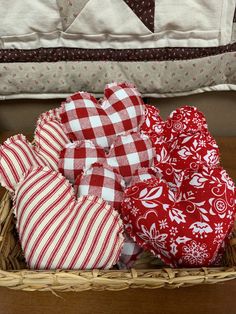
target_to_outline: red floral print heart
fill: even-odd
[[[235,187],[233,182],[222,168],[210,169],[204,166],[201,171],[196,172],[189,170],[184,173],[183,180],[178,194],[173,193],[167,184],[163,179],[151,179],[144,182],[140,182],[131,187],[126,190],[121,210],[126,230],[136,242],[144,248],[160,258],[168,265],[172,266],[191,267],[208,266],[213,264],[222,245],[222,243],[232,229],[235,212]]]

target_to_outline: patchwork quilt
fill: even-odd
[[[85,90],[100,96],[106,83],[113,81],[132,81],[144,96],[167,97],[216,90],[236,90],[236,17],[235,10],[236,0],[146,0],[22,0],[0,0],[0,98],[47,98],[64,97],[78,90]]]

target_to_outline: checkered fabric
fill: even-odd
[[[59,171],[73,184],[78,175],[83,169],[87,169],[93,164],[99,161],[104,162],[106,157],[104,149],[102,147],[96,146],[89,140],[83,141],[77,141],[72,143],[66,144],[65,148],[60,152],[59,165],[58,163]]]
[[[137,169],[128,185],[129,186],[131,186],[141,181],[143,181],[160,177],[160,173],[157,171],[155,167],[151,168],[141,168]]]
[[[127,269],[132,268],[134,264],[139,257],[143,251],[143,249],[131,238],[129,236],[125,231],[124,233],[124,244],[121,251],[121,255],[117,264],[120,270],[121,269]]]
[[[98,102],[91,94],[83,92],[79,92],[67,98],[66,102],[62,103],[61,112],[61,121],[64,127],[65,132],[72,141],[79,140],[90,139],[100,146],[105,148],[110,147],[116,136],[127,131],[137,131],[142,124],[145,118],[145,106],[140,94],[133,85],[125,83],[112,83],[105,86],[104,94],[104,98]]]
[[[120,208],[123,197],[123,192],[125,188],[125,183],[123,179],[120,175],[113,171],[113,169],[107,166],[101,164],[95,163],[87,170],[83,174],[78,176],[75,182],[75,190],[78,196],[94,195],[99,197],[106,201],[116,209]]]
[[[123,135],[119,136],[111,147],[109,154],[107,158],[107,164],[113,168],[118,170],[119,172],[124,178],[127,183],[131,180],[132,175],[141,167],[148,168],[153,166],[155,155],[155,149],[153,148],[151,140],[145,135],[137,133],[131,133],[133,134]]]
[[[59,171],[68,178],[70,182],[74,182],[79,172],[84,169],[88,169],[92,164],[98,162],[111,167],[121,174],[124,179],[128,183],[136,170],[145,167],[149,167],[153,166],[155,152],[151,142],[146,135],[141,135],[138,133],[134,133],[130,134],[117,136],[117,137],[108,154],[106,154],[102,147],[96,146],[90,141],[78,141],[73,143],[67,144],[65,148],[61,151],[59,159]]]

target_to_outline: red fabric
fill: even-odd
[[[123,225],[118,213],[110,206],[105,202],[97,197],[90,195],[76,199],[72,187],[69,183],[61,174],[46,167],[40,168],[29,169],[19,187],[17,187],[14,197],[14,210],[17,220],[17,229],[19,233],[20,240],[28,266],[34,269],[82,269],[109,268],[116,264],[119,258],[124,239],[123,236]]]
[[[191,134],[182,133],[177,139],[172,142],[171,149],[169,153],[170,157],[169,162],[177,169],[184,169],[189,168],[195,170],[204,165],[211,167],[215,167],[219,165],[220,161],[219,153],[219,149],[215,141],[208,132],[199,132]]]
[[[207,128],[206,120],[203,114],[194,107],[184,106],[172,112],[165,122],[162,120],[157,109],[151,106],[146,105],[145,117],[145,121],[141,128],[141,132],[149,136],[155,148],[157,156],[156,159],[156,166],[160,163],[169,163],[177,170],[182,170],[188,168],[195,170],[205,165],[212,167],[218,166],[220,162],[219,151],[218,147],[215,141],[208,131]]]
[[[94,143],[89,140],[83,141],[76,141],[72,143],[67,144],[60,152],[58,168],[61,173],[73,184],[79,173],[84,169],[89,169],[92,164],[98,162],[104,162],[106,157],[105,152],[103,148],[99,146],[95,146]]]
[[[57,170],[58,168],[59,155],[61,150],[63,149],[66,144],[70,142],[68,138],[63,130],[59,115],[59,109],[55,109],[49,111],[42,114],[38,120],[37,125],[35,131],[34,142],[35,140],[36,149],[38,153],[46,158],[50,165],[52,169]]]
[[[107,153],[99,146],[94,145],[91,141],[83,141],[71,143],[69,144],[61,151],[59,161],[59,171],[67,177],[72,183],[75,180],[80,170],[89,168],[93,163],[98,162],[111,167],[119,173],[124,178],[126,182],[130,181],[132,176],[136,170],[142,167],[150,167],[154,165],[155,151],[149,138],[145,135],[141,135],[138,133],[130,133],[132,134],[119,135],[117,136],[108,153]]]
[[[20,181],[23,177],[24,173],[28,170],[33,166],[48,166],[49,164],[48,160],[37,152],[34,146],[29,143],[25,136],[20,134],[8,138],[0,147],[0,181],[1,185],[7,189],[12,192],[14,191],[16,186]]]
[[[61,120],[64,126],[65,131],[70,139],[74,141],[79,140],[90,139],[100,146],[106,148],[110,146],[118,134],[124,133],[126,131],[137,131],[144,120],[144,115],[145,107],[140,94],[133,85],[126,83],[113,83],[106,85],[103,96],[105,97],[98,102],[91,94],[82,92],[77,93],[68,98],[65,103],[62,104],[61,115]]]
[[[119,260],[117,264],[120,270],[121,269],[128,269],[133,267],[135,265],[134,264],[139,257],[143,251],[143,250],[133,239],[129,237],[127,233],[125,231],[124,236],[124,243],[122,248],[121,253]]]
[[[235,212],[235,189],[233,181],[229,178],[226,172],[221,168],[212,169],[204,167],[197,172],[189,170],[184,172],[183,180],[178,193],[173,193],[164,179],[151,179],[144,182],[140,182],[126,190],[124,199],[121,210],[126,230],[137,243],[160,258],[167,264],[175,267],[179,266],[190,267],[208,266],[214,264],[215,260],[224,240],[231,230],[233,225]]]
[[[191,133],[193,134],[197,132],[208,132],[206,120],[203,114],[196,107],[188,106],[184,106],[173,111],[165,122],[159,114],[159,110],[152,106],[146,105],[145,112],[145,120],[140,129],[143,134],[148,134],[154,144],[165,142],[166,143],[170,143],[177,139],[182,133],[186,134]]]
[[[79,174],[75,181],[75,185],[74,185],[76,193],[79,196],[94,195],[99,197],[106,201],[115,208],[118,209],[120,208],[123,197],[125,187],[125,183],[122,177],[118,173],[114,172],[112,168],[103,164],[94,163],[90,168],[86,170],[80,175]]]

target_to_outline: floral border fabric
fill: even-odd
[[[88,61],[80,62],[48,62],[36,63],[32,62],[20,63],[4,63],[0,64],[0,96],[2,99],[15,98],[47,98],[64,97],[79,90],[86,90],[96,95],[101,95],[105,83],[113,81],[132,81],[139,89],[144,96],[157,97],[167,97],[191,94],[205,91],[218,90],[236,90],[236,52],[225,53],[225,54],[202,58],[187,60],[172,61],[136,62],[105,62],[100,61],[92,62]]]
[[[1,22],[0,29],[0,98],[41,98],[63,97],[79,90],[87,90],[97,95],[102,94],[103,86],[108,82],[125,80],[133,82],[145,96],[166,97],[191,94],[211,90],[236,90],[235,60],[236,48],[236,22],[234,12],[236,0],[227,1],[221,0],[209,0],[206,8],[204,0],[183,0],[183,5],[176,7],[175,0],[151,0],[147,1],[119,0],[110,1],[90,0],[37,0],[33,3],[29,0],[21,0],[12,6],[11,15],[7,13],[7,8],[3,6],[0,13]],[[185,14],[191,10],[199,15],[202,20],[192,19]],[[16,23],[13,16],[20,16],[26,12],[25,18]],[[186,19],[179,19],[174,13],[178,9],[179,16],[186,16]],[[47,13],[47,19],[45,24],[42,17]],[[37,11],[37,18],[33,18]],[[30,21],[34,20],[34,26]]]

